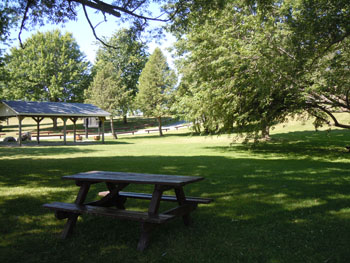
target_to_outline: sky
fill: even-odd
[[[36,28],[27,31],[23,31],[21,35],[22,43],[27,38],[38,31],[45,32],[50,30],[59,29],[63,32],[70,32],[76,40],[81,50],[86,56],[91,63],[94,63],[96,54],[98,47],[97,41],[94,36],[92,31],[84,15],[82,8],[78,9],[78,17],[77,21],[70,21],[64,24],[56,25],[47,24],[42,27],[37,26]],[[95,30],[98,37],[111,37],[113,33],[120,29],[122,25],[118,25],[117,20],[118,18],[111,16],[107,16],[107,21],[100,24]],[[171,55],[167,50],[168,46],[170,48],[176,39],[170,34],[166,34],[166,38],[158,43],[155,40],[148,44],[150,54],[152,53],[156,47],[159,47],[168,60],[168,64],[173,68],[173,61]],[[87,9],[92,24],[96,25],[103,20],[102,14],[96,14],[92,9]],[[19,42],[18,37],[19,29],[18,27],[11,32],[11,38],[15,38],[11,46],[19,46]]]

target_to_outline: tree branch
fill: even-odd
[[[70,0],[79,3],[83,5],[88,6],[96,10],[98,10],[107,13],[116,17],[120,17],[121,13],[119,12],[125,13],[137,18],[147,20],[153,21],[166,22],[170,20],[168,19],[162,19],[150,17],[142,16],[144,15],[139,15],[134,12],[135,10],[131,11],[126,8],[120,7],[110,4],[108,4],[102,1],[98,0],[92,0],[95,2],[92,2],[88,0]]]
[[[310,68],[312,68],[314,64],[317,60],[325,55],[332,46],[343,41],[343,40],[349,36],[350,36],[350,30],[348,33],[347,31],[344,35],[337,39],[335,39],[329,43],[329,45],[319,54],[313,59],[309,67]]]
[[[69,9],[76,17],[77,15],[75,11],[74,11],[71,5],[71,0],[68,0],[69,5]]]
[[[83,6],[83,10],[86,18],[92,30],[93,34],[97,40],[101,42],[104,46],[111,48],[114,48],[115,50],[115,47],[110,45],[106,43],[101,39],[97,36],[95,29],[91,22],[87,13],[85,5],[81,5]]]
[[[98,10],[102,12],[107,13],[111,15],[119,18],[121,16],[120,12],[114,10],[115,8],[115,6],[109,5],[99,1],[95,1],[98,3],[94,3],[90,1],[86,0],[70,0],[79,3],[84,7],[84,6],[88,6],[96,10]]]
[[[334,126],[337,127],[343,128],[350,129],[350,125],[347,125],[339,123],[337,119],[330,111],[323,107],[319,105],[315,104],[311,105],[311,107],[316,108],[322,111],[328,115],[333,121],[334,122]]]
[[[318,102],[318,104],[322,104],[331,106],[332,107],[338,107],[349,110],[350,108],[347,102],[346,103],[346,98],[344,98],[334,95],[329,94],[328,96],[326,95],[321,94],[321,95],[315,93],[311,93],[312,99]],[[348,94],[347,95],[348,97]]]
[[[144,0],[138,4],[132,11],[133,12],[134,12],[145,3],[146,0]],[[129,0],[126,6],[125,4],[125,9],[127,6],[130,2]]]
[[[31,5],[32,5],[32,0],[28,0],[27,3],[24,14],[22,20],[19,33],[18,36],[18,37],[20,44],[21,48],[24,48],[21,37],[22,31],[24,28],[25,21],[27,20],[27,14]]]
[[[276,46],[277,50],[278,50],[283,53],[285,54],[289,57],[294,60],[296,60],[295,56],[292,55],[287,52],[287,51],[280,47]]]

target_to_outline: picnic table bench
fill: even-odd
[[[39,131],[40,136],[42,134],[47,134],[50,135],[48,134],[58,133],[55,131]],[[37,134],[37,131],[31,131],[33,132],[29,132],[32,134]]]
[[[158,127],[157,129],[145,129],[145,130],[148,134],[152,131],[159,131]],[[167,131],[171,129],[169,128],[162,128],[162,130],[167,132]]]
[[[130,134],[130,132],[133,136],[135,132],[138,132],[135,130],[131,130],[129,131],[124,131],[116,132],[117,135],[122,134]]]
[[[183,190],[183,186],[203,180],[203,177],[187,176],[179,176],[148,174],[116,172],[94,171],[61,177],[64,179],[74,180],[76,184],[80,189],[74,203],[55,202],[42,205],[46,208],[55,211],[55,217],[61,220],[66,218],[67,221],[61,235],[62,239],[68,237],[72,232],[79,215],[84,214],[112,217],[118,219],[136,221],[141,223],[141,233],[137,248],[139,251],[143,251],[149,244],[150,235],[154,227],[167,222],[178,217],[182,217],[186,226],[191,223],[190,213],[197,207],[197,204],[208,204],[213,200],[209,198],[191,197],[186,197]],[[125,205],[128,198],[144,199],[150,200],[148,212],[143,212],[130,210],[126,210]],[[101,199],[96,201],[85,203],[85,200],[91,185],[98,183],[105,183],[109,191],[99,192]],[[135,184],[154,185],[154,189],[152,194],[120,191],[131,184]],[[160,201],[178,202],[178,206],[159,214]],[[175,191],[175,196],[163,195],[163,192],[172,189]]]
[[[52,133],[48,132],[46,133],[41,133],[40,132],[39,137],[59,137],[60,139],[65,135],[62,133]],[[31,134],[31,137],[37,137],[37,135],[38,134],[35,133]]]
[[[7,135],[4,133],[0,133],[0,137],[3,136]]]
[[[85,132],[85,129],[77,129],[75,130],[77,134],[79,132],[82,133],[80,132]],[[75,131],[73,130],[66,130],[67,133],[72,133]],[[94,130],[88,130],[89,134],[91,132],[97,132]],[[64,131],[65,130],[61,130],[62,134]]]
[[[45,134],[47,135],[55,133],[58,133],[55,131],[41,131],[39,132],[40,136]],[[22,134],[28,133],[28,132],[32,135],[30,136],[37,135],[37,131],[22,131]],[[19,135],[19,133],[16,133],[16,135]]]
[[[176,128],[177,131],[179,128],[185,127],[185,125],[178,125],[173,127]]]

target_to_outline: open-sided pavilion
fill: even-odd
[[[0,117],[10,118],[11,117],[17,117],[19,122],[19,138],[18,143],[22,146],[22,120],[27,117],[32,118],[37,124],[37,142],[40,143],[40,122],[45,118],[60,118],[63,120],[64,126],[63,132],[64,144],[66,144],[67,131],[66,128],[66,123],[69,118],[74,123],[74,142],[76,139],[76,121],[80,118],[98,117],[101,122],[102,141],[104,144],[104,122],[107,116],[111,114],[91,104],[75,103],[55,102],[11,101],[0,101]]]

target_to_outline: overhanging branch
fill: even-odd
[[[126,8],[117,6],[110,4],[108,4],[102,1],[98,0],[88,1],[90,0],[70,0],[83,5],[88,6],[96,10],[98,10],[102,12],[107,13],[116,17],[120,17],[121,15],[120,11],[121,12],[137,18],[151,21],[166,22],[170,20],[168,19],[158,19],[163,15],[161,15],[157,17],[149,17],[141,15],[135,13],[135,9],[131,11]],[[141,6],[142,5],[140,5],[137,9]]]
[[[333,121],[334,123],[333,125],[336,127],[348,129],[350,129],[350,125],[343,124],[339,123],[337,119],[332,112],[325,108],[319,105],[317,105],[313,104],[312,106],[311,104],[311,107],[316,108],[322,111],[328,115]]]
[[[79,3],[84,7],[84,6],[88,6],[96,10],[98,10],[102,12],[107,13],[114,16],[119,18],[121,16],[120,12],[116,11],[115,10],[115,6],[106,4],[106,3],[99,1],[94,1],[98,3],[96,3],[86,0],[71,0],[71,1]]]
[[[24,28],[25,22],[27,20],[27,16],[29,9],[32,4],[32,1],[30,0],[28,0],[27,3],[21,23],[20,30],[18,36],[18,37],[20,44],[21,48],[24,48],[21,37],[22,32]]]
[[[91,22],[87,13],[85,5],[82,5],[83,7],[84,14],[88,22],[90,27],[91,27],[94,37],[104,45],[107,47],[111,48],[115,48],[115,47],[110,45],[106,43],[101,39],[97,36],[95,29]]]

